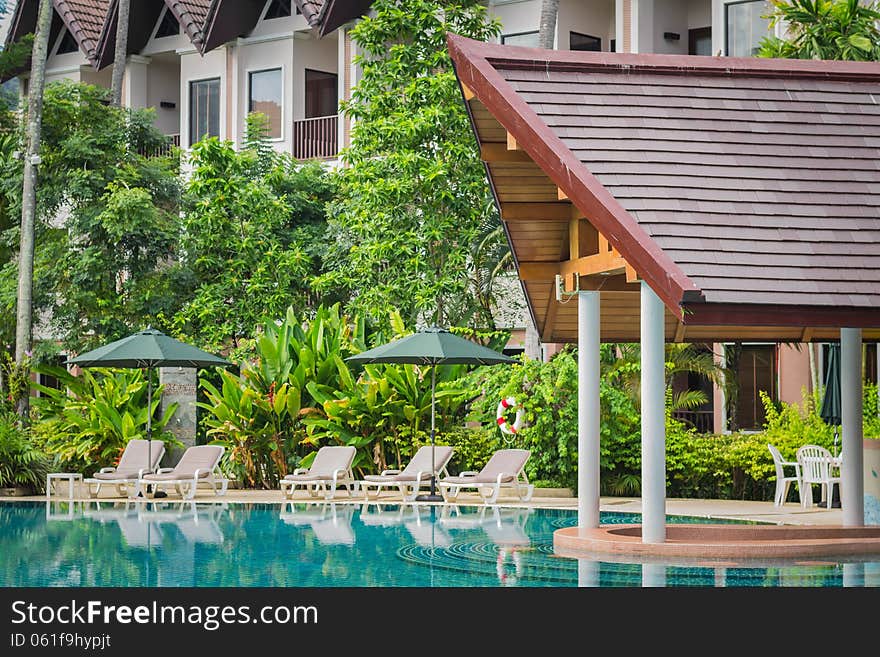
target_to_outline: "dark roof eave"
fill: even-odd
[[[323,37],[347,23],[364,15],[368,12],[372,4],[372,0],[327,0],[318,19],[317,27],[319,36]]]
[[[880,326],[880,308],[804,306],[754,304],[704,303],[683,303],[684,314],[682,320],[685,325],[704,326],[764,326],[768,327],[789,326],[824,328],[830,327],[875,328]]]

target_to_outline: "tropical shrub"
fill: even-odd
[[[32,429],[41,447],[48,453],[55,456],[59,468],[83,473],[87,476],[101,468],[115,465],[129,439],[146,439],[148,414],[152,411],[151,435],[153,440],[165,441],[167,448],[183,445],[165,428],[179,405],[175,403],[169,404],[162,414],[157,414],[163,386],[153,387],[151,410],[147,410],[147,380],[140,369],[118,369],[92,368],[83,370],[79,375],[73,375],[64,368],[42,365],[37,368],[42,373],[55,377],[60,383],[60,389],[34,384],[41,395],[32,400],[37,420]]]
[[[552,481],[574,489],[577,483],[577,358],[574,349],[566,348],[547,362],[524,359],[516,364],[480,368],[466,378],[472,391],[469,419],[492,429],[497,438],[497,447],[521,447],[533,451],[525,471],[530,479]],[[638,410],[633,400],[624,389],[615,386],[615,377],[607,369],[600,382],[601,469],[603,482],[613,482],[619,486],[622,473],[638,469],[640,454]],[[513,396],[524,406],[525,426],[515,437],[503,436],[496,427],[496,408],[500,398]],[[609,345],[603,345],[603,360],[612,359]]]
[[[11,412],[0,412],[0,488],[22,486],[37,492],[41,491],[45,485],[47,475],[51,468],[51,462],[42,451],[35,446],[30,439],[29,432],[21,426],[19,416]]]
[[[864,391],[864,403],[863,407],[864,423],[863,428],[864,438],[869,438],[880,439],[880,398],[878,398],[878,384],[865,384],[863,389]]]
[[[782,38],[770,35],[762,40],[758,57],[833,60],[866,61],[880,61],[880,3],[873,0],[771,0],[770,26],[785,25],[785,33]]]
[[[384,470],[390,462],[407,463],[420,445],[428,443],[431,417],[431,377],[436,376],[434,400],[436,431],[441,433],[462,423],[460,411],[467,391],[455,384],[468,367],[464,365],[443,365],[436,368],[411,364],[368,364],[351,368],[345,376],[340,376],[340,387],[335,389],[317,384],[310,386],[311,395],[320,401],[320,412],[304,419],[314,440],[327,440],[356,447],[360,450],[354,464],[365,472]],[[408,334],[400,313],[395,310],[389,314],[388,325],[393,333],[390,339],[397,339]],[[373,335],[375,341],[382,343],[386,341],[383,333]],[[488,334],[481,336],[491,343],[497,336]]]
[[[206,433],[211,440],[227,447],[223,465],[230,474],[249,486],[275,488],[280,478],[297,466],[307,466],[311,461],[317,439],[307,431],[303,418],[315,414],[320,415],[328,391],[353,386],[353,379],[344,358],[363,349],[363,323],[357,318],[352,321],[340,314],[339,303],[327,308],[319,307],[311,320],[303,321],[289,307],[282,322],[267,321],[255,341],[253,358],[242,363],[239,374],[223,370],[219,388],[203,377],[201,382],[207,401],[196,404],[207,412],[204,421],[208,428]]]

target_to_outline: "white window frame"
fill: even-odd
[[[224,117],[225,117],[223,100],[224,94],[224,76],[219,75],[212,75],[189,78],[185,80],[186,86],[186,97],[187,109],[185,117],[186,125],[186,148],[189,149],[198,139],[194,140],[192,134],[192,84],[198,82],[217,80],[219,81],[218,103],[219,105],[218,133],[217,137],[222,140],[226,139],[224,132]]]
[[[286,68],[284,64],[278,66],[246,68],[244,72],[246,81],[245,98],[245,119],[251,112],[250,108],[251,100],[251,74],[255,73],[271,71],[279,71],[281,76],[281,129],[279,137],[269,137],[267,141],[275,143],[284,141],[287,132],[285,128],[287,121],[288,111],[287,111],[285,78],[286,74]]]

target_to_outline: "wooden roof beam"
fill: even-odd
[[[621,273],[625,272],[626,262],[622,257],[616,254],[609,252],[605,252],[579,258],[575,260],[564,261],[560,263],[560,273],[565,277],[577,274],[580,276],[587,276],[614,272]]]
[[[507,132],[507,149],[513,151],[517,151],[522,150],[517,143],[516,138],[509,132]]]

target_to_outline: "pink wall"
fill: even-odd
[[[809,350],[813,346],[805,344],[795,345],[780,344],[778,348],[779,382],[779,400],[787,403],[800,405],[803,400],[802,388],[806,388],[809,393],[811,391],[809,357]]]

